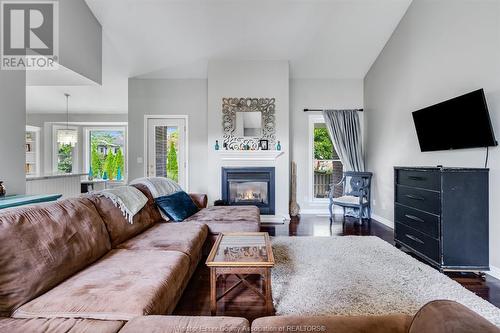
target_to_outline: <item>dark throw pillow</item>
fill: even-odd
[[[155,201],[161,211],[167,215],[171,220],[176,222],[180,222],[193,215],[199,211],[199,209],[188,194],[184,191],[180,191],[168,195],[156,198]]]

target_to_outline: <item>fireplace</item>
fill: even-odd
[[[253,205],[258,206],[262,215],[275,215],[275,168],[265,167],[253,167],[251,168],[222,168],[222,198],[225,203],[229,205]]]

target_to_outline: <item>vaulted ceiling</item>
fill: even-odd
[[[363,79],[391,35],[410,4],[412,0],[104,0],[85,0],[103,27],[103,87],[69,87],[76,99],[80,89],[83,96],[74,108],[81,112],[126,112],[127,104],[126,80],[130,77],[151,78],[206,78],[208,60],[215,59],[289,60],[291,78],[346,78]],[[38,113],[48,109],[59,112],[64,110],[54,110],[55,105],[45,106],[57,91],[49,87],[31,87],[28,92],[33,97],[28,107]],[[65,88],[58,87],[57,94]],[[80,105],[87,100],[88,106]]]
[[[103,26],[104,32],[125,61],[129,76],[172,78],[206,78],[206,65],[209,59],[243,59],[290,60],[292,78],[363,78],[387,41],[410,4],[409,0],[210,0],[85,0]]]

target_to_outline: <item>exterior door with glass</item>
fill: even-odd
[[[164,177],[169,178],[179,183],[182,188],[186,190],[187,183],[186,174],[186,125],[186,119],[182,118],[147,118],[147,158],[146,173],[148,177]]]

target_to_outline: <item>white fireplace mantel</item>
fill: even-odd
[[[263,150],[256,151],[248,150],[222,150],[218,151],[218,155],[221,160],[226,161],[274,161],[280,156],[284,154],[284,151],[270,150],[265,151]]]

